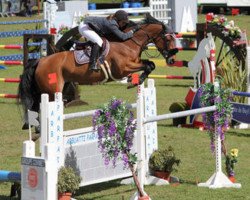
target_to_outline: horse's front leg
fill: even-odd
[[[141,69],[143,72],[140,76],[139,80],[139,84],[142,84],[147,77],[148,79],[148,75],[155,69],[155,65],[154,62],[147,60],[142,60],[143,66],[142,65]]]

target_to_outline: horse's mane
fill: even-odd
[[[165,23],[158,20],[152,16],[148,13],[146,13],[146,16],[142,23],[145,24],[157,24],[162,25],[162,27],[165,31],[167,33],[172,33],[170,34],[174,33],[174,32],[171,27],[170,27],[166,24]]]
[[[150,13],[146,13],[144,19],[138,22],[130,21],[129,22],[126,27],[126,28],[133,27],[139,24],[140,25],[154,24],[158,24],[163,26],[161,27],[168,33],[173,33],[173,30],[166,24],[158,20],[152,16],[151,17]]]
[[[142,22],[142,24],[157,24],[164,25],[163,22],[160,21],[155,18],[148,13],[146,13],[145,18]]]
[[[140,20],[142,21],[136,22],[130,20],[126,27],[126,28],[133,27],[139,24],[140,25],[153,24],[157,24],[164,25],[163,22],[160,21],[156,19],[148,13],[146,13],[144,19]]]

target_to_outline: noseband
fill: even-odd
[[[164,42],[163,45],[163,49],[161,49],[157,47],[157,50],[165,57],[163,58],[167,58],[169,57],[168,53],[170,49],[169,50],[169,46],[170,40],[167,39],[167,36],[172,36],[170,37],[175,38],[174,34],[166,33],[165,30],[162,30],[156,37],[152,38],[153,41],[156,45],[157,43],[161,38]]]

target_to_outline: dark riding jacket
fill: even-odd
[[[97,32],[100,36],[110,36],[108,35],[113,34],[116,36],[121,40],[124,41],[132,37],[133,36],[133,32],[132,31],[126,32],[126,33],[120,30],[119,27],[118,23],[113,19],[110,20],[104,17],[86,17],[84,21],[84,23],[89,25],[91,29],[92,29]]]

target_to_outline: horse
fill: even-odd
[[[65,82],[78,82],[79,85],[92,84],[105,81],[108,82],[119,79],[125,78],[134,73],[142,71],[139,77],[139,84],[141,84],[155,68],[154,62],[147,60],[142,60],[140,57],[143,50],[146,49],[149,43],[154,43],[157,49],[166,60],[167,63],[174,62],[174,56],[178,51],[175,47],[175,38],[168,32],[169,28],[164,23],[157,20],[148,13],[145,18],[140,23],[140,29],[134,33],[133,37],[123,42],[119,41],[109,41],[110,49],[106,56],[99,72],[93,72],[88,69],[88,64],[77,64],[74,55],[74,51],[67,51],[59,52],[37,60],[28,62],[26,67],[24,69],[19,86],[18,92],[22,106],[23,104],[25,121],[23,129],[27,128],[27,110],[31,110],[37,112],[39,111],[39,104],[41,100],[41,94],[45,93],[49,94],[49,99],[53,100],[55,92],[62,92]],[[125,29],[124,31],[130,31],[134,26]],[[50,83],[54,81],[56,82],[56,86]],[[53,80],[48,79],[53,76]]]

